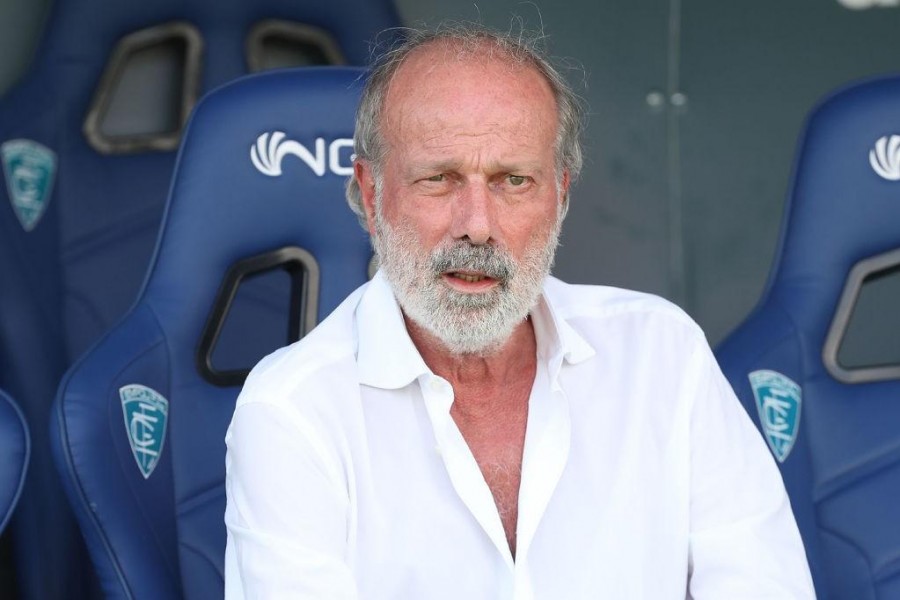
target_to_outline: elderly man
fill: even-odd
[[[803,549],[777,469],[716,365],[701,331],[681,310],[656,297],[616,289],[567,285],[549,276],[571,185],[581,166],[579,104],[559,73],[526,41],[470,26],[408,34],[405,42],[382,58],[367,82],[357,119],[355,176],[347,195],[371,234],[382,269],[302,341],[263,360],[246,381],[228,436],[226,598],[514,599],[645,598],[810,598],[813,594]]]

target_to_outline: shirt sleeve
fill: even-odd
[[[732,600],[769,598],[788,599],[816,598],[803,546],[780,474],[761,437],[721,372],[707,345],[704,341],[694,357],[695,391],[691,413],[691,432],[690,577],[689,592],[695,600],[728,598]]]
[[[346,563],[349,503],[347,487],[337,461],[328,457],[328,452],[314,428],[293,411],[261,402],[238,405],[226,438],[226,513],[227,541],[225,567],[225,600],[296,598],[348,600],[357,598],[353,573]]]

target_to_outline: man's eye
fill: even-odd
[[[508,175],[508,180],[511,185],[516,186],[520,186],[524,184],[527,180],[526,176],[514,175]]]
[[[433,182],[441,182],[445,180],[445,178],[444,174],[437,174],[426,178],[426,181]]]

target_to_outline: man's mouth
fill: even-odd
[[[447,275],[471,283],[482,281],[490,278],[487,276],[482,274],[474,273],[451,272]]]
[[[500,283],[499,279],[483,272],[477,271],[462,270],[458,271],[452,270],[448,270],[443,273],[443,277],[446,283],[459,291],[463,291],[469,293],[481,293],[493,288]]]

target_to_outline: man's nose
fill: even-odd
[[[459,192],[453,207],[453,220],[451,233],[454,239],[467,239],[470,243],[478,245],[486,244],[495,234],[494,228],[495,220],[495,207],[490,188],[486,182],[468,182]]]

